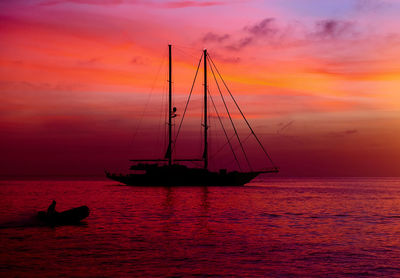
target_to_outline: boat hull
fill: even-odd
[[[188,168],[160,167],[146,172],[148,173],[138,174],[129,174],[123,175],[113,174],[106,172],[107,178],[127,185],[138,186],[242,186],[249,182],[262,172],[228,172],[224,171],[216,172],[212,172],[204,169]]]

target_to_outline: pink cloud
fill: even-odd
[[[165,1],[167,2],[161,1],[156,1],[134,0],[46,0],[37,4],[43,6],[62,5],[69,2],[69,3],[89,5],[103,5],[107,6],[112,5],[131,5],[136,4],[154,7],[175,8],[203,7],[222,5],[226,4],[226,2],[218,1]]]
[[[164,4],[162,6],[170,8],[178,8],[197,7],[207,7],[211,6],[222,5],[226,4],[226,3],[218,1],[172,1]]]

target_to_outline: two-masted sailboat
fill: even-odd
[[[127,174],[117,174],[106,171],[107,178],[114,180],[127,185],[138,186],[240,186],[249,182],[261,173],[277,173],[279,170],[273,162],[244,115],[219,72],[214,63],[205,49],[200,59],[195,79],[202,61],[204,66],[204,73],[203,124],[203,142],[204,147],[202,159],[177,159],[173,157],[174,143],[172,129],[172,119],[176,117],[176,108],[172,106],[172,54],[171,45],[169,45],[169,71],[168,114],[168,146],[165,155],[163,159],[135,159],[130,161],[135,163],[129,168],[134,172]],[[210,65],[215,79],[215,72],[219,75],[224,85],[228,91],[251,133],[272,165],[272,167],[256,171],[229,171],[225,168],[218,171],[209,170],[208,121],[207,103],[209,95],[209,90],[207,82],[207,61]],[[189,167],[181,163],[189,161],[195,161],[202,162],[202,167]],[[241,148],[244,150],[228,110],[227,111]],[[232,151],[235,159],[238,162],[232,146],[230,145]],[[225,100],[223,100],[226,110],[227,108]],[[224,129],[229,144],[229,139]],[[219,91],[220,86],[217,84]]]

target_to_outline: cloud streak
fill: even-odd
[[[326,135],[329,137],[339,138],[340,137],[345,137],[357,134],[358,132],[358,130],[356,129],[349,129],[347,130],[335,132],[330,132]]]

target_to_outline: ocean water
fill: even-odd
[[[276,179],[260,178],[244,187],[159,187],[149,188],[121,186],[109,181],[0,181],[0,277],[7,277],[159,277],[215,276],[220,277],[353,277],[387,277],[400,276],[400,178],[366,179],[362,178],[330,179]],[[48,227],[39,225],[35,217],[37,210],[45,210],[54,198],[57,202],[56,210],[60,211],[87,204],[91,211],[90,216],[80,225]]]

